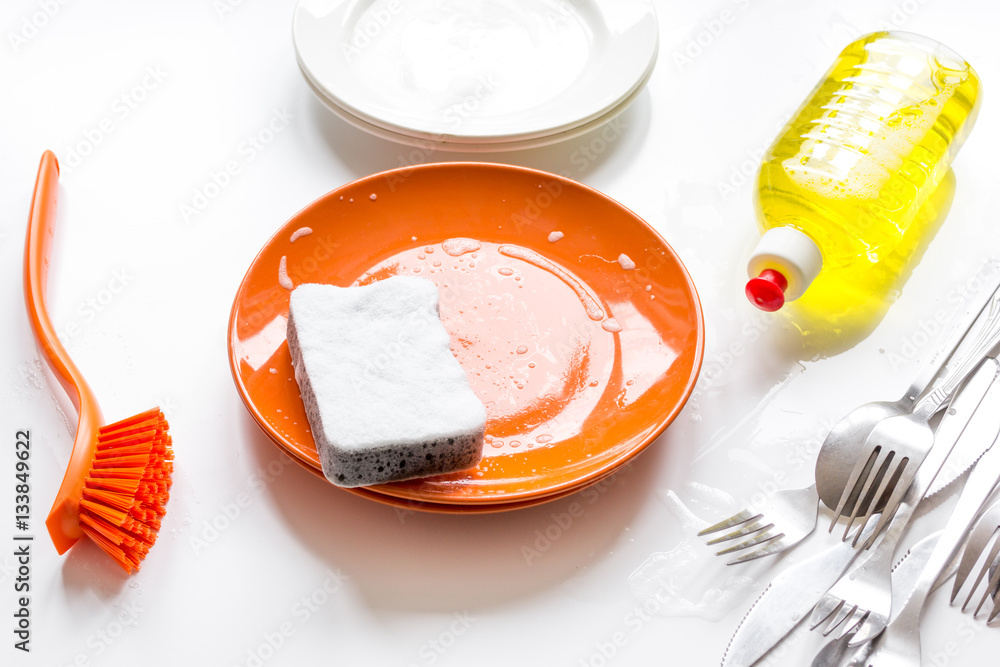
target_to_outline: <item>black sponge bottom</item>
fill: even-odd
[[[353,450],[333,445],[318,445],[324,474],[330,481],[339,486],[350,487],[364,486],[429,476],[474,467],[481,459],[482,436],[476,437],[467,435],[427,441]]]

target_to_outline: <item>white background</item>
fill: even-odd
[[[940,313],[952,313],[985,257],[1000,255],[996,184],[1000,123],[1000,6],[969,0],[810,2],[770,0],[657,3],[661,35],[659,62],[646,90],[622,117],[620,136],[605,147],[592,134],[544,149],[477,157],[570,174],[630,207],[661,232],[689,267],[703,301],[707,332],[705,364],[695,395],[664,437],[606,484],[550,504],[511,513],[469,517],[407,513],[351,496],[284,460],[247,414],[233,386],[226,353],[226,325],[237,286],[258,249],[291,215],[321,194],[361,176],[415,162],[411,149],[371,137],[330,116],[308,91],[296,66],[290,35],[293,1],[163,2],[5,0],[0,11],[0,307],[3,346],[0,401],[0,663],[21,665],[174,665],[184,658],[208,665],[716,665],[741,616],[785,560],[728,569],[693,537],[700,521],[725,516],[767,486],[808,482],[815,450],[833,421],[864,400],[896,398],[913,375]],[[951,46],[976,66],[986,94],[978,124],[955,164],[957,191],[951,213],[885,319],[871,335],[840,350],[805,348],[784,319],[757,314],[742,298],[743,261],[756,237],[748,179],[759,155],[842,47],[857,35],[888,26],[924,33]],[[162,536],[137,576],[127,578],[96,547],[83,543],[59,558],[46,540],[41,522],[67,463],[73,414],[38,360],[21,298],[23,236],[38,159],[48,147],[63,161],[58,231],[49,291],[53,318],[109,417],[122,417],[159,403],[169,416],[178,463]],[[16,429],[31,429],[33,443],[32,653],[25,656],[13,646],[13,443]],[[994,663],[1000,651],[1000,630],[961,614],[936,595],[922,627],[926,665]],[[228,160],[239,160],[242,171],[197,215],[186,220],[180,211]],[[799,632],[769,664],[801,666],[820,644],[818,638]],[[68,168],[71,151],[100,130],[100,141],[75,168]],[[274,138],[249,158],[245,143],[273,123]],[[415,161],[470,159],[438,151]],[[563,516],[574,502],[583,508],[571,522]],[[939,524],[946,505],[922,520]]]

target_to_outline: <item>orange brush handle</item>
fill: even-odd
[[[58,338],[46,310],[46,286],[57,201],[59,168],[55,155],[47,150],[41,159],[31,206],[25,245],[24,278],[25,297],[29,319],[34,333],[44,357],[66,391],[78,412],[78,424],[71,459],[54,504],[46,521],[46,525],[58,553],[62,554],[82,536],[79,517],[84,484],[97,448],[97,435],[103,419],[96,397]]]

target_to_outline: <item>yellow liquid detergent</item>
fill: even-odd
[[[746,290],[753,303],[768,311],[780,308],[785,299],[796,299],[794,313],[797,325],[807,334],[822,329],[829,333],[877,324],[912,265],[934,233],[950,203],[954,178],[945,179],[951,162],[972,127],[978,110],[979,78],[960,56],[934,41],[909,33],[879,32],[854,41],[842,53],[763,158],[755,199],[757,219],[764,236],[749,266],[752,278]],[[772,243],[781,234],[796,237]],[[784,242],[790,240],[793,246],[788,252]]]

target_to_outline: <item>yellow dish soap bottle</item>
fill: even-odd
[[[980,81],[970,65],[946,46],[918,35],[900,32],[881,32],[867,35],[848,45],[764,156],[755,193],[755,209],[762,237],[748,264],[747,296],[755,306],[768,311],[778,310],[787,301],[798,299],[797,310],[812,316],[813,325],[839,329],[885,312],[893,289],[905,276],[911,260],[935,232],[932,197],[976,120]]]

